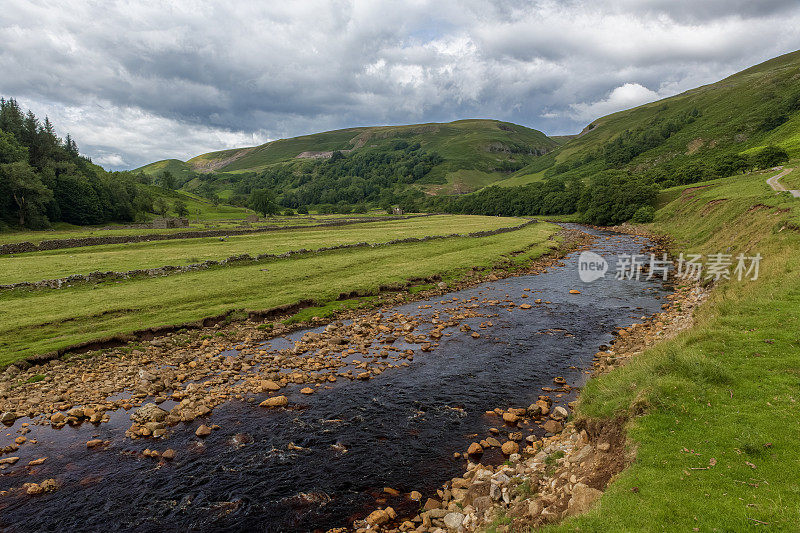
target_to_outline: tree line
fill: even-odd
[[[135,176],[129,173],[109,173],[79,154],[78,146],[69,134],[63,140],[56,135],[53,125],[46,116],[42,123],[31,111],[24,112],[14,99],[0,98],[0,226],[16,226],[28,228],[45,228],[52,222],[62,221],[80,225],[105,223],[111,221],[134,221],[138,214],[152,208],[152,199],[140,193]]]

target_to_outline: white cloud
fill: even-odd
[[[657,100],[660,98],[659,94],[637,83],[625,83],[625,84],[615,88],[610,93],[606,98],[590,103],[581,103],[571,104],[569,115],[576,120],[589,121],[602,116]]]
[[[416,0],[412,2],[365,0],[235,3],[218,0],[173,0],[167,3],[124,0],[63,3],[4,0],[0,18],[0,95],[15,97],[53,119],[60,131],[72,133],[86,154],[112,167],[136,166],[164,157],[186,158],[205,151],[336,128],[363,125],[455,120],[466,117],[493,117],[535,127],[551,134],[575,133],[596,116],[713,81],[778,54],[800,48],[800,5],[786,0],[712,0],[703,3],[686,0]]]

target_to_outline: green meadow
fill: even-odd
[[[362,242],[381,243],[397,239],[491,230],[523,224],[525,219],[476,216],[434,216],[408,220],[393,220],[344,226],[337,228],[323,227],[265,232],[227,237],[224,241],[218,237],[167,240],[82,247],[0,256],[0,284],[61,278],[74,274],[85,274],[97,271],[124,271],[159,267],[169,265],[178,266],[210,260],[220,260],[236,255],[278,254],[293,250],[312,249]]]
[[[551,528],[557,531],[796,531],[800,522],[800,456],[797,452],[797,436],[800,432],[797,403],[800,399],[800,253],[799,201],[786,193],[776,194],[763,181],[775,171],[700,183],[662,193],[670,201],[660,208],[651,229],[674,237],[674,251],[763,255],[758,281],[723,281],[713,289],[709,301],[696,311],[696,326],[632,359],[628,365],[586,384],[577,412],[580,417],[604,419],[627,418],[629,445],[636,455],[634,463],[613,482],[595,510]]]
[[[470,268],[490,266],[501,261],[520,261],[519,257],[509,257],[510,252],[525,251],[524,260],[534,258],[552,249],[558,242],[550,238],[559,228],[549,223],[538,223],[519,230],[481,238],[458,237],[415,243],[304,254],[276,260],[225,266],[162,277],[77,285],[57,290],[9,291],[0,294],[0,364],[7,364],[22,358],[109,336],[165,325],[177,325],[236,310],[263,310],[304,300],[313,300],[319,304],[336,300],[341,293],[376,294],[382,285],[438,275],[452,280]],[[465,218],[443,217],[439,224],[426,218],[404,220],[405,231],[394,231],[384,226],[367,230],[372,235],[436,235],[469,229],[476,230],[518,225],[520,220],[495,217],[470,217],[472,225]],[[325,229],[331,240],[338,231],[349,231],[346,227]],[[119,253],[126,253],[125,245],[118,245]],[[351,232],[357,242],[365,237]],[[133,261],[137,253],[125,256]],[[286,243],[293,248],[304,247]]]

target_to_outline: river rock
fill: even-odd
[[[467,451],[468,456],[469,455],[481,455],[483,452],[483,448],[480,444],[476,443],[473,442],[469,447]]]
[[[383,524],[389,521],[389,517],[388,513],[384,510],[376,510],[371,513],[367,516],[366,521],[369,525],[374,526],[378,526]]]
[[[502,445],[501,449],[502,453],[506,455],[510,455],[519,452],[519,446],[516,442],[512,441],[507,441]]]
[[[201,437],[205,437],[211,434],[211,428],[203,424],[198,427],[195,432],[196,436]]]
[[[6,425],[13,425],[16,419],[16,414],[12,412],[6,411],[7,412],[3,412],[0,416],[0,422]]]
[[[278,390],[282,387],[272,380],[262,380],[260,385],[262,392],[273,392]]]
[[[285,396],[275,396],[277,397],[268,398],[259,404],[260,407],[266,407],[271,408],[284,407],[288,405],[288,398]]]
[[[312,388],[310,387],[306,387],[302,389],[299,391],[303,394],[309,395],[314,393],[316,391]]]
[[[554,420],[561,420],[566,419],[569,415],[568,411],[562,406],[558,406],[553,409],[551,416]]]
[[[420,492],[416,491],[412,491],[409,495],[409,499],[413,501],[421,501],[422,495]]]
[[[492,447],[500,447],[501,445],[500,441],[497,439],[493,437],[487,437],[486,442]]]
[[[571,515],[584,513],[588,511],[592,506],[603,494],[600,490],[589,487],[581,482],[574,485],[572,492],[572,496],[569,502],[567,510],[567,514]]]
[[[176,452],[172,449],[166,449],[161,455],[162,459],[169,461],[173,460],[175,458]]]
[[[147,403],[130,415],[131,419],[140,424],[143,424],[149,422],[163,422],[169,413],[154,403]]]
[[[581,292],[577,290],[573,289],[568,292],[571,294],[581,294]]]
[[[546,421],[543,427],[547,433],[556,434],[561,432],[563,428],[562,424],[559,422],[553,419]]]
[[[423,508],[426,511],[434,510],[435,509],[439,509],[441,506],[441,502],[433,498],[428,498]]]
[[[103,444],[103,441],[100,439],[93,439],[86,442],[86,447],[89,448],[93,448],[99,446]]]
[[[519,416],[513,413],[509,412],[505,412],[504,414],[503,412],[503,421],[510,425],[516,425],[519,420]]]
[[[458,512],[451,512],[444,516],[443,520],[448,529],[452,529],[454,530],[458,529],[462,526],[464,519],[464,515]]]

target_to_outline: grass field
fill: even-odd
[[[140,279],[41,291],[11,291],[0,295],[0,364],[7,364],[21,358],[112,335],[158,326],[179,324],[237,309],[261,310],[309,298],[323,304],[336,299],[340,293],[355,291],[374,294],[380,285],[433,275],[454,276],[472,267],[490,265],[501,260],[504,254],[533,246],[526,257],[533,257],[548,251],[556,242],[548,239],[558,228],[551,224],[539,223],[514,232],[479,238],[457,238],[383,247],[325,252],[254,264],[216,268],[166,277]],[[428,219],[408,220],[411,227]]]
[[[629,438],[636,451],[636,461],[611,485],[595,511],[550,528],[555,531],[796,531],[800,518],[800,456],[797,452],[797,436],[800,431],[797,403],[800,399],[800,236],[796,224],[800,210],[800,200],[770,190],[759,176],[741,176],[693,185],[708,187],[686,191],[665,191],[675,197],[658,211],[653,229],[675,237],[675,251],[762,254],[761,275],[757,281],[728,281],[717,285],[708,303],[697,311],[695,327],[631,360],[627,366],[587,383],[578,408],[580,416],[603,419],[619,416],[630,417]]]
[[[153,229],[149,228],[137,228],[131,229],[113,225],[95,226],[77,226],[65,223],[54,224],[52,228],[45,230],[29,230],[0,232],[0,245],[9,243],[26,242],[38,243],[44,240],[77,238],[179,233],[194,230],[218,230],[251,228],[293,226],[310,226],[364,218],[372,218],[376,216],[387,216],[386,213],[379,213],[336,215],[316,215],[272,216],[247,226],[243,226],[241,219],[228,220],[220,219],[197,222],[190,221],[190,228]]]
[[[326,227],[268,232],[228,237],[224,242],[216,237],[105,245],[26,253],[12,256],[0,256],[0,284],[60,278],[73,274],[85,274],[96,271],[123,271],[158,267],[168,265],[178,266],[210,260],[220,260],[234,255],[249,254],[281,253],[292,250],[311,249],[362,242],[381,243],[400,238],[475,232],[519,225],[525,219],[475,216],[434,216],[408,220],[391,220],[332,228]]]

